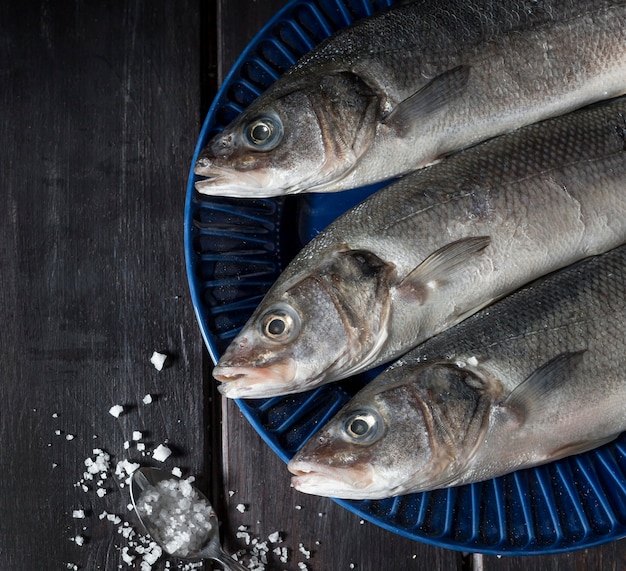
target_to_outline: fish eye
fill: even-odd
[[[383,421],[378,414],[373,411],[357,411],[349,416],[344,423],[344,430],[347,437],[352,441],[366,444],[371,443],[378,439],[382,434],[384,426]]]
[[[282,124],[278,117],[265,116],[257,118],[250,122],[247,127],[245,132],[247,141],[253,148],[260,150],[271,150],[279,143],[282,137]]]
[[[263,316],[261,322],[262,333],[268,339],[274,341],[283,342],[291,340],[299,333],[300,325],[299,319],[297,314],[293,309],[288,306],[275,307],[267,311]]]

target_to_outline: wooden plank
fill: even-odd
[[[591,570],[614,571],[620,571],[626,568],[626,542],[622,540],[597,547],[568,553],[545,556],[519,557],[506,557],[484,556],[482,571],[587,571]]]
[[[187,172],[199,128],[199,45],[198,2],[54,2],[33,0],[4,3],[0,27],[1,120],[2,162],[0,185],[4,206],[0,211],[0,313],[3,317],[0,339],[3,372],[0,382],[0,457],[4,475],[0,482],[0,570],[62,570],[68,562],[89,570],[112,570],[123,564],[119,549],[127,544],[114,523],[97,517],[105,510],[133,523],[127,490],[112,473],[105,481],[106,496],[99,497],[92,482],[87,492],[76,486],[94,447],[104,447],[112,456],[112,467],[124,457],[154,464],[134,447],[123,449],[135,429],[142,431],[148,449],[167,441],[175,452],[167,466],[180,464],[186,472],[202,472],[206,461],[205,446],[201,344],[188,293],[183,254],[183,213]],[[155,349],[170,352],[176,357],[171,367],[158,373],[148,360]],[[127,411],[116,420],[107,410],[120,403]],[[86,519],[73,519],[72,510],[85,509]],[[82,547],[70,540],[79,533],[87,539]],[[155,395],[151,406],[141,402],[145,394]]]

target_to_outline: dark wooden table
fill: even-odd
[[[626,543],[618,542],[585,551],[556,556],[499,558],[458,553],[410,541],[366,523],[327,499],[301,495],[290,488],[287,470],[244,420],[236,405],[217,396],[188,291],[183,253],[183,213],[187,172],[202,120],[219,83],[247,42],[285,1],[269,0],[78,2],[29,0],[4,3],[0,12],[1,208],[0,219],[0,350],[4,371],[0,378],[0,468],[0,571],[94,570],[141,569],[139,556],[128,566],[123,557],[135,552],[137,521],[128,508],[128,488],[115,469],[123,460],[155,465],[150,452],[164,442],[173,452],[163,465],[196,475],[220,512],[223,538],[229,550],[244,550],[246,562],[253,551],[237,528],[262,541],[278,530],[288,551],[287,564],[270,552],[267,570],[297,570],[299,562],[316,571],[405,569],[410,570],[620,570],[626,568]],[[86,463],[100,455],[99,448],[111,457],[103,480],[85,480]],[[169,366],[158,372],[149,361],[154,350],[170,354]],[[154,569],[182,569],[180,562],[161,559]],[[116,418],[108,410],[119,403],[125,410]]]

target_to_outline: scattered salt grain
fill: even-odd
[[[142,432],[138,431],[133,431],[132,435],[132,439],[133,441],[137,441],[141,440],[143,436]]]
[[[111,407],[108,412],[117,419],[124,411],[124,407],[123,406],[118,404]]]
[[[279,531],[275,531],[268,536],[268,540],[272,543],[278,543],[283,541]]]
[[[143,517],[149,517],[153,524],[159,540],[169,554],[182,557],[188,556],[200,549],[206,542],[212,530],[210,520],[212,512],[210,505],[195,489],[188,480],[169,479],[160,482],[155,486],[143,492],[137,503],[137,513]]]
[[[308,568],[306,564],[301,562],[299,562],[298,565],[298,569],[300,569],[302,571],[307,571]]]
[[[130,443],[129,441],[125,441],[123,444],[123,448],[126,450],[130,449]]]
[[[77,535],[71,539],[74,542],[79,546],[83,546],[85,542],[85,537],[81,535]]]
[[[72,434],[68,434],[70,433],[66,434],[65,439],[66,437],[66,440],[70,441],[74,439],[76,437]]]
[[[143,397],[142,402],[147,405],[147,404],[151,404],[153,402],[153,398],[152,395],[148,394]]]
[[[302,553],[306,559],[310,559],[311,555],[311,551],[306,549],[302,543],[299,543],[298,548],[301,554]]]
[[[295,505],[295,509],[297,510],[301,510],[302,508],[302,506],[300,505]]]
[[[140,442],[136,444],[137,451],[144,452],[146,448],[146,445],[143,443]]]
[[[104,488],[99,488],[96,490],[96,494],[101,498],[103,497],[107,494],[107,490]]]
[[[80,509],[76,510],[73,510],[72,515],[73,518],[78,519],[83,519],[85,518],[85,514],[84,510]]]
[[[232,490],[229,490],[228,493],[229,497],[232,497],[236,492]]]
[[[58,418],[59,414],[58,416],[58,413],[53,413],[52,416],[52,418],[56,418],[54,419]]]
[[[285,547],[276,547],[273,551],[273,553],[277,555],[282,563],[287,563],[289,558],[288,557],[288,549]]]
[[[241,512],[239,513],[243,513],[246,511],[246,507],[243,503],[239,503],[236,507],[237,511]]]
[[[130,476],[141,466],[137,463],[132,462],[126,459],[123,459],[117,463],[115,470],[115,474],[120,480],[124,480],[128,485]]]
[[[158,371],[162,370],[167,359],[167,355],[156,351],[154,351],[150,359],[150,361],[157,370]]]
[[[172,474],[177,477],[180,478],[182,477],[182,470],[178,467],[173,467],[171,471]]]
[[[236,538],[239,539],[243,539],[246,545],[250,545],[251,540],[251,536],[250,535],[246,530],[245,526],[240,526],[239,529],[236,534]]]
[[[130,566],[133,562],[135,560],[136,556],[129,553],[129,547],[124,547],[122,550],[122,559],[126,564]]]
[[[60,436],[62,434],[61,430],[58,430],[58,429],[54,431],[54,434],[58,436]]]
[[[153,451],[152,455],[153,459],[158,461],[163,462],[172,455],[172,451],[166,446],[161,444]]]
[[[474,355],[467,360],[468,365],[473,366],[477,366],[478,364],[478,360]]]
[[[353,563],[350,563],[349,566],[350,569],[355,569],[356,567],[357,566]]]

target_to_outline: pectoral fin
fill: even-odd
[[[561,353],[538,368],[506,398],[499,407],[500,418],[520,425],[524,424],[543,423],[557,411],[560,403],[560,391],[571,379],[573,369],[581,362],[584,351]]]
[[[428,116],[445,108],[464,91],[469,77],[470,67],[462,64],[435,77],[415,93],[398,104],[381,122],[396,129],[399,136],[403,136],[417,123],[424,120]]]
[[[469,260],[484,250],[491,243],[491,239],[488,235],[461,239],[444,246],[429,256],[418,266],[413,270],[398,284],[397,289],[402,295],[414,298],[417,302],[422,303],[428,298],[429,291],[440,287],[449,281],[456,271],[467,264]]]

